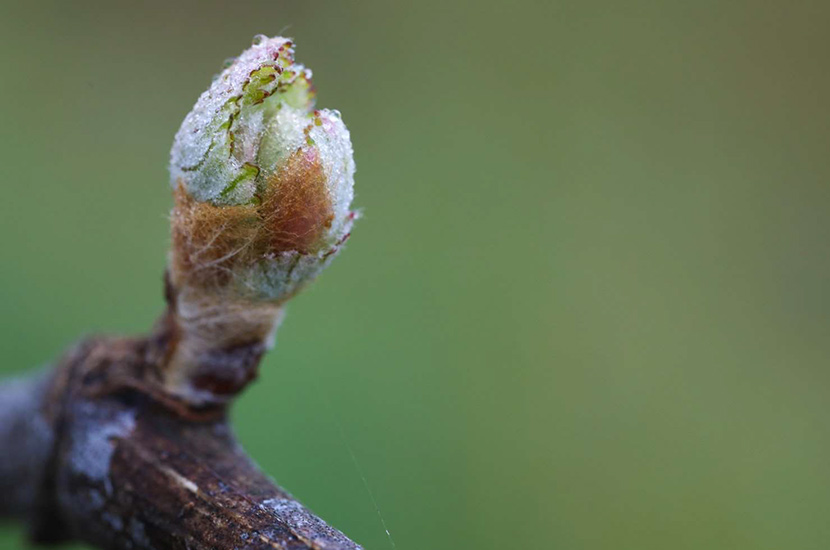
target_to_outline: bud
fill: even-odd
[[[227,63],[185,119],[176,136],[171,153],[170,176],[176,202],[172,214],[172,248],[169,266],[172,322],[176,325],[177,343],[164,375],[167,388],[193,402],[217,401],[219,393],[234,394],[253,376],[249,363],[255,366],[262,349],[270,344],[284,302],[315,277],[335,255],[349,236],[355,213],[349,210],[353,195],[354,160],[349,133],[336,110],[314,110],[315,93],[310,70],[295,62],[293,44],[288,38],[256,36],[252,47]]]
[[[294,61],[293,42],[280,37],[268,39],[259,35],[252,46],[229,64],[200,98],[179,129],[171,153],[170,175],[176,201],[173,217],[173,250],[171,273],[175,286],[197,286],[209,293],[227,293],[257,301],[282,302],[318,274],[348,236],[355,215],[349,209],[353,194],[354,159],[349,134],[337,111],[314,110],[315,95],[310,70]]]

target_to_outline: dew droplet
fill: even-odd
[[[252,41],[252,45],[254,46],[258,46],[263,44],[264,42],[268,40],[267,36],[263,34],[258,34],[253,37]]]
[[[235,57],[231,57],[226,59],[225,59],[222,64],[222,68],[225,69],[233,65],[236,60],[236,58]]]

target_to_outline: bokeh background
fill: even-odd
[[[241,52],[256,32],[294,36],[298,59],[314,69],[320,105],[340,109],[352,133],[358,167],[356,204],[365,212],[345,252],[316,284],[295,300],[257,382],[232,411],[242,442],[265,469],[320,515],[370,549],[391,549],[363,476],[399,549],[830,549],[830,217],[830,5],[826,2],[603,1],[235,2],[2,2],[0,7],[0,374],[14,375],[48,362],[80,336],[91,332],[142,333],[161,311],[170,196],[166,174],[169,146],[179,123],[226,58]],[[23,548],[23,529],[2,524],[0,548]]]

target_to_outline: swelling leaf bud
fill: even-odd
[[[289,39],[257,37],[254,45],[229,64],[200,97],[178,131],[171,152],[170,174],[176,200],[173,216],[173,252],[170,271],[175,286],[195,286],[209,293],[228,293],[256,301],[282,302],[316,276],[348,237],[355,214],[349,210],[353,195],[354,158],[349,133],[336,110],[314,110],[315,93],[309,69],[294,61],[294,45]]]

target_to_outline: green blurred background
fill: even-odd
[[[298,59],[314,69],[320,105],[340,109],[352,133],[358,167],[356,204],[365,212],[346,251],[315,285],[295,300],[257,382],[234,407],[234,420],[245,446],[268,472],[324,518],[370,549],[391,548],[358,469],[363,471],[399,550],[538,548],[575,549],[830,549],[830,90],[830,5],[826,2],[541,2],[446,1],[108,3],[3,1],[0,5],[0,324],[1,374],[16,374],[51,360],[81,335],[92,332],[141,333],[161,311],[170,196],[166,172],[170,143],[179,123],[227,57],[240,53],[256,32],[294,36]],[[8,523],[0,527],[0,548],[23,547],[23,529]]]

